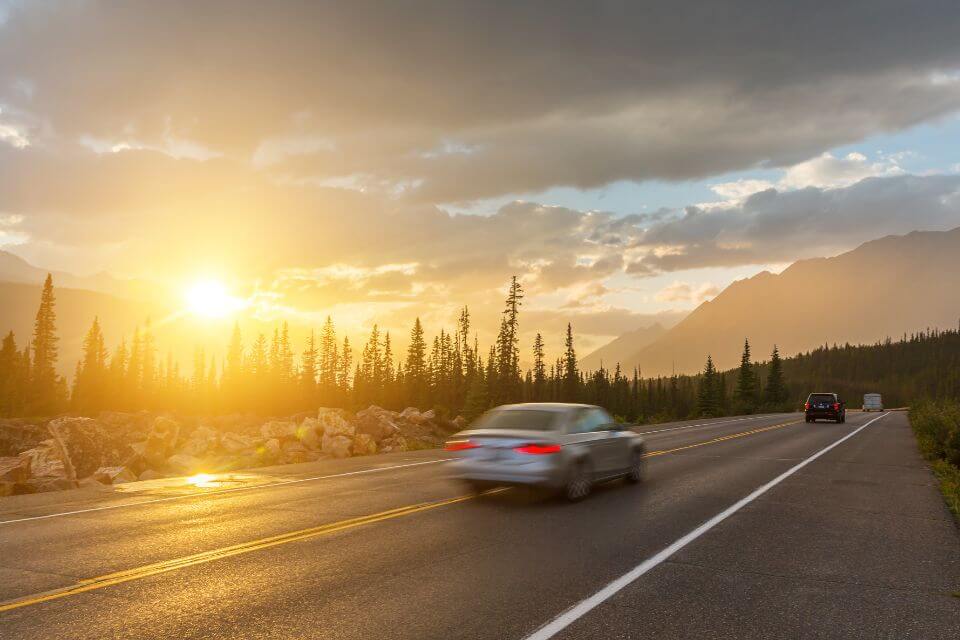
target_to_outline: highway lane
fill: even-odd
[[[298,481],[293,484],[254,486],[248,490],[172,490],[158,489],[135,494],[65,492],[59,502],[50,494],[12,498],[0,503],[14,505],[0,513],[0,536],[8,559],[0,562],[0,600],[7,600],[73,583],[77,580],[315,526],[413,504],[452,498],[465,491],[459,484],[450,482],[440,467],[449,454],[441,451],[424,451],[412,453],[279,467],[263,471],[268,482]],[[647,435],[649,450],[666,450],[796,419],[794,414],[658,424],[658,433]],[[79,493],[83,500],[70,499]],[[271,471],[285,472],[277,477]]]
[[[764,431],[756,430],[798,419],[795,414],[713,424],[648,434],[650,450],[673,449],[738,434],[742,436],[649,458],[648,482],[639,488],[611,482],[582,504],[569,505],[516,491],[448,505],[189,566],[1,613],[0,624],[18,637],[457,637],[522,638],[800,461],[877,416],[851,414],[846,425],[796,423]],[[106,573],[425,501],[444,500],[460,494],[459,488],[445,479],[440,463],[312,482],[1,525],[3,599],[9,600]],[[575,637],[641,637],[659,627],[667,638],[685,635],[662,621],[695,615],[697,602],[722,602],[724,589],[688,593],[674,584],[669,597],[645,592],[639,599],[622,592],[608,604],[618,614],[592,612],[562,633]],[[936,545],[913,545],[912,566],[938,565],[942,584],[929,597],[939,603],[948,598],[941,593],[960,572],[943,553],[958,550],[955,527],[952,542],[938,519]],[[708,555],[727,560],[751,553],[760,567],[777,559],[757,556],[771,532],[762,517]],[[913,479],[901,491],[919,510],[913,530],[931,528],[929,513],[938,507],[927,470],[912,467]],[[869,444],[882,419],[810,466],[813,470],[830,458]],[[877,485],[851,483],[840,488],[844,499],[877,503]],[[33,509],[23,503],[0,519],[57,512],[55,504]],[[818,512],[824,503],[801,490],[796,498],[804,515]],[[894,444],[902,449],[903,416],[888,419]],[[731,625],[727,608],[722,627],[749,634],[751,618]],[[895,575],[875,589],[906,593]],[[402,457],[405,462],[442,457],[440,452],[420,452]],[[822,523],[803,519],[809,539],[816,539]],[[808,545],[802,550],[820,564],[833,562]],[[690,553],[729,527],[725,525],[691,546]],[[863,450],[887,450],[889,436]],[[842,605],[831,610],[831,620],[844,622]],[[661,574],[653,572],[637,581],[637,589]],[[646,622],[649,612],[657,612],[661,627]],[[774,520],[789,532],[790,520],[781,515]],[[382,458],[343,465],[383,464]],[[741,523],[745,514],[737,514],[727,524]],[[792,479],[770,494],[791,488]],[[879,467],[901,468],[881,461]]]

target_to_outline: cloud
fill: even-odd
[[[836,157],[828,152],[788,168],[779,184],[783,188],[802,188],[810,186],[826,188],[846,187],[869,177],[879,177],[901,175],[905,173],[899,163],[900,156],[887,156],[876,162],[869,161],[866,156],[858,152],[852,152],[841,158]]]
[[[720,292],[720,288],[713,284],[708,282],[697,285],[681,281],[676,281],[662,289],[655,296],[656,300],[664,302],[693,302],[698,304],[714,297]]]
[[[759,166],[789,166],[841,144],[937,118],[960,109],[960,5],[940,1],[908,13],[894,0],[801,6],[789,0],[690,5],[678,12],[673,3],[565,2],[487,3],[449,1],[419,4],[368,2],[266,4],[249,0],[197,3],[182,1],[89,2],[12,4],[0,29],[0,104],[29,124],[14,139],[58,148],[86,137],[106,144],[165,150],[196,159],[198,154],[218,155],[250,166],[276,180],[311,181],[350,180],[360,189],[377,190],[420,204],[450,203],[539,191],[554,186],[595,187],[619,180],[688,179]]]
[[[634,247],[645,249],[645,254],[627,265],[627,272],[640,276],[698,268],[786,262],[805,257],[828,255],[884,235],[905,233],[914,230],[946,230],[960,225],[960,175],[923,176],[904,175],[884,178],[866,178],[848,187],[831,189],[812,187],[783,192],[770,189],[753,194],[742,201],[711,208],[689,207],[677,216],[651,225],[634,241]]]

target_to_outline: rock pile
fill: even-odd
[[[207,472],[221,472],[267,465],[307,462],[323,458],[341,458],[439,446],[448,434],[463,428],[464,419],[443,420],[432,411],[423,412],[411,407],[397,413],[374,405],[356,413],[340,409],[322,408],[314,415],[300,415],[263,422],[247,416],[222,416],[210,419],[180,419],[143,412],[135,414],[105,412],[96,418],[62,417],[49,421],[45,430],[31,425],[28,438],[23,437],[24,425],[11,426],[0,422],[0,437],[15,443],[31,443],[35,445],[12,455],[0,456],[0,496],[72,488],[88,482],[111,484]],[[15,428],[13,435],[4,433]]]

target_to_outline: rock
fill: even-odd
[[[377,453],[377,444],[374,440],[373,437],[366,433],[357,433],[353,439],[352,450],[354,456],[372,455]]]
[[[102,467],[92,474],[92,478],[98,482],[111,485],[118,484],[125,482],[130,482],[135,481],[139,478],[129,469],[122,466],[115,466],[113,467]]]
[[[94,419],[78,417],[62,417],[49,421],[48,427],[64,465],[65,476],[71,480],[87,477],[101,467],[120,460],[122,447],[118,438],[112,436]]]
[[[318,419],[311,417],[306,417],[298,427],[296,433],[297,438],[307,449],[314,450],[318,450],[322,447],[321,436],[323,431]]]
[[[38,445],[42,440],[49,438],[49,434],[43,426],[32,424],[19,419],[0,419],[0,456],[14,456],[25,450]]]
[[[342,435],[329,435],[325,433],[322,439],[322,452],[336,458],[342,458],[349,457],[351,453],[352,438]]]
[[[356,432],[369,434],[377,443],[400,432],[399,426],[395,423],[395,419],[398,414],[379,407],[375,405],[372,405],[366,409],[357,413],[356,418]]]
[[[152,469],[147,469],[138,475],[138,481],[144,481],[160,479],[165,477],[164,475]]]
[[[457,415],[451,422],[453,430],[457,431],[464,430],[467,425],[467,420],[463,416]]]
[[[197,457],[202,456],[217,448],[219,443],[219,438],[217,433],[208,427],[201,426],[194,430],[184,445],[180,448],[180,452]]]
[[[295,438],[297,434],[297,424],[292,421],[271,421],[264,424],[260,427],[260,431],[264,439],[277,438],[275,439],[291,438]]]
[[[395,452],[408,450],[407,440],[403,435],[395,434],[389,438],[385,439],[379,443],[379,452],[384,453]]]
[[[344,436],[352,439],[355,433],[355,427],[348,421],[346,412],[341,410],[321,409],[317,419],[321,427],[324,436]]]
[[[42,442],[38,447],[21,452],[18,457],[29,459],[30,463],[31,474],[35,476],[48,476],[65,477],[65,470],[63,462],[60,456],[60,452],[52,439]]]
[[[264,456],[272,460],[276,460],[280,458],[282,451],[281,445],[279,439],[275,438],[270,438],[263,444]]]
[[[76,488],[78,482],[62,477],[34,477],[24,482],[13,484],[13,495],[29,494],[63,490]]]
[[[14,483],[26,481],[31,476],[31,458],[27,457],[16,456],[14,457],[0,457],[0,482],[5,482]]]
[[[180,427],[178,423],[171,419],[160,416],[155,419],[142,450],[138,452],[150,466],[157,467],[163,466],[168,457],[174,452],[176,443],[179,437]]]
[[[298,441],[289,441],[282,444],[283,461],[286,463],[294,463],[305,462],[311,459],[310,453],[304,445]]]
[[[228,453],[239,453],[249,451],[255,448],[256,441],[251,437],[236,433],[225,433],[220,439],[220,445],[221,449]]]
[[[166,460],[166,467],[178,475],[191,475],[202,470],[203,464],[202,460],[193,456],[181,453],[172,456]]]

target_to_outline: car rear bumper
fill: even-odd
[[[807,419],[824,419],[835,420],[841,418],[844,412],[839,412],[832,410],[823,410],[821,411],[807,411],[805,415]]]
[[[451,462],[449,468],[452,476],[460,480],[507,485],[515,485],[538,486],[550,488],[558,488],[562,486],[566,476],[562,465],[544,460],[533,460],[528,463],[518,464],[514,463],[502,464],[464,459]]]

